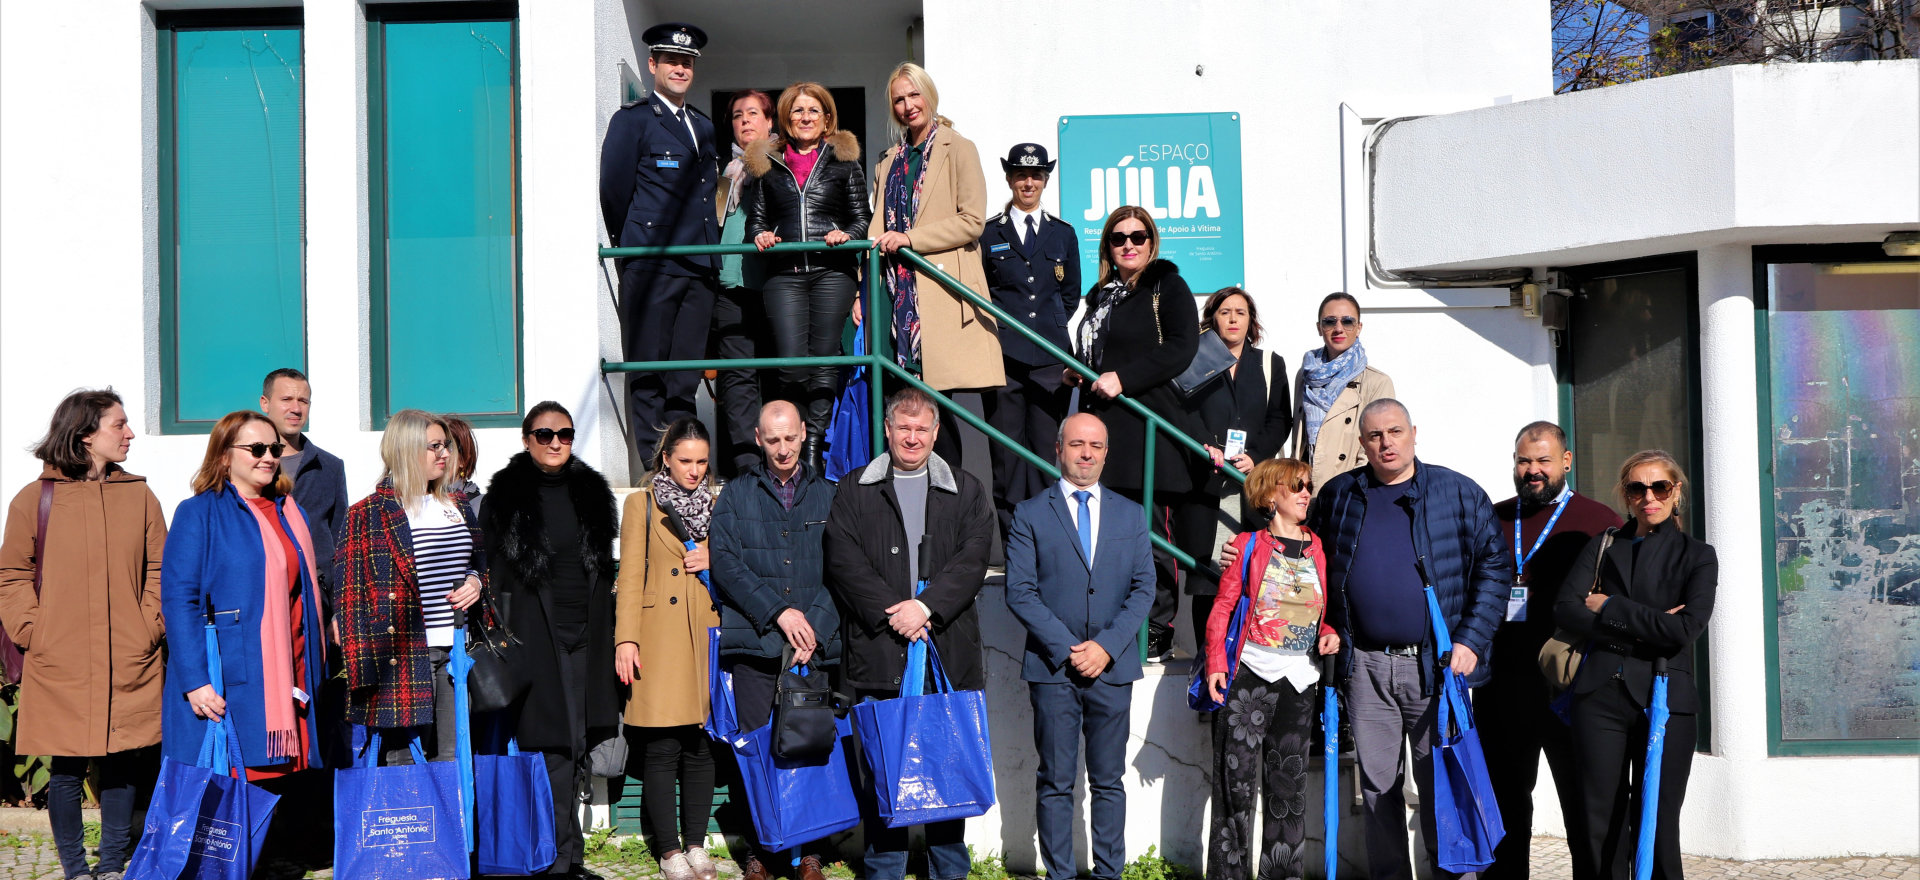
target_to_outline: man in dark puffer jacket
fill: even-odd
[[[1341,635],[1340,680],[1349,708],[1364,803],[1369,864],[1374,878],[1410,878],[1401,759],[1402,741],[1410,739],[1422,804],[1421,819],[1431,858],[1435,844],[1432,756],[1442,662],[1473,686],[1489,677],[1491,640],[1499,623],[1514,572],[1502,548],[1490,498],[1475,482],[1450,470],[1415,459],[1415,428],[1404,405],[1388,397],[1369,404],[1360,414],[1361,439],[1369,464],[1334,477],[1320,490],[1309,518],[1310,528],[1325,542],[1328,594],[1327,619]],[[1431,585],[1452,644],[1437,645],[1423,591]],[[1435,866],[1435,878],[1455,876]]]
[[[828,668],[839,663],[841,623],[832,597],[823,584],[823,536],[835,489],[822,475],[802,465],[801,451],[805,430],[799,411],[788,401],[775,401],[762,408],[755,434],[766,464],[753,466],[729,483],[715,506],[710,534],[713,585],[720,599],[722,664],[732,673],[738,723],[742,731],[757,729],[770,721],[777,677],[790,650],[793,662],[809,664],[808,682],[816,687],[828,687]],[[734,852],[746,880],[766,880],[768,875],[747,834],[745,852]],[[825,880],[815,843],[805,846],[797,880]]]

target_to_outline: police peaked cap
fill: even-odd
[[[650,52],[669,52],[699,57],[701,48],[707,43],[708,38],[704,31],[697,27],[689,24],[673,22],[654,25],[643,32],[642,39],[649,47]]]

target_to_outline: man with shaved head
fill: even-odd
[[[1007,541],[1006,603],[1028,632],[1021,677],[1028,682],[1035,715],[1035,742],[1038,758],[1036,824],[1048,877],[1077,877],[1073,815],[1082,737],[1091,799],[1091,875],[1098,880],[1118,880],[1126,860],[1124,775],[1133,682],[1143,677],[1136,640],[1155,596],[1156,576],[1144,508],[1099,484],[1108,452],[1108,431],[1098,416],[1082,413],[1069,416],[1059,427],[1055,450],[1062,476],[1051,488],[1015,506]]]
[[[1490,498],[1475,482],[1449,469],[1420,461],[1415,454],[1416,429],[1404,404],[1384,397],[1367,405],[1360,413],[1360,439],[1368,464],[1332,477],[1319,491],[1309,518],[1310,529],[1323,540],[1328,566],[1328,620],[1340,634],[1339,678],[1349,709],[1363,798],[1369,869],[1374,880],[1411,880],[1403,788],[1402,742],[1410,742],[1421,799],[1420,816],[1430,859],[1436,845],[1431,752],[1436,738],[1436,713],[1443,669],[1465,678],[1468,687],[1483,683],[1489,675],[1493,636],[1504,612],[1513,576],[1511,560],[1502,547]],[[1425,594],[1430,585],[1447,628],[1450,644],[1437,644]],[[1457,876],[1434,865],[1433,876],[1445,880]],[[1528,658],[1507,658],[1505,662],[1533,662]]]
[[[822,475],[801,460],[806,425],[794,404],[776,400],[763,406],[754,433],[765,463],[749,465],[721,494],[713,513],[710,535],[712,581],[721,604],[721,663],[732,673],[739,729],[754,730],[770,721],[779,671],[794,663],[808,664],[810,685],[828,687],[830,670],[840,662],[840,619],[831,594],[824,588],[822,542],[835,491]],[[765,880],[768,876],[748,827],[743,829],[743,848],[733,850],[747,880]],[[824,880],[817,844],[805,846],[797,880]]]

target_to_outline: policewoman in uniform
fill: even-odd
[[[686,102],[698,57],[708,38],[702,30],[689,24],[669,23],[649,27],[641,37],[649,46],[648,70],[655,83],[650,94],[617,110],[610,121],[601,156],[601,205],[610,240],[615,247],[718,244],[719,227],[714,206],[718,167],[714,126],[707,116]],[[620,263],[619,302],[624,357],[631,361],[697,359],[705,354],[711,314],[718,294],[718,256],[628,259]],[[629,415],[640,461],[652,460],[653,444],[665,423],[695,415],[696,372],[633,373],[628,381]]]
[[[1017,143],[1001,162],[1012,197],[1003,213],[987,222],[979,242],[992,301],[1016,320],[1063,350],[1071,349],[1066,327],[1081,298],[1078,244],[1071,225],[1041,210],[1040,201],[1056,163],[1041,144]],[[1051,448],[1068,404],[1069,390],[1062,386],[1062,362],[1045,352],[1014,327],[1002,325],[998,332],[1007,384],[982,396],[987,422],[1031,450]],[[993,445],[994,494],[1003,535],[1010,526],[1015,506],[1051,486],[1051,479],[1008,448]]]

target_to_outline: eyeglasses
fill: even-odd
[[[254,459],[265,458],[270,452],[273,457],[280,458],[287,444],[281,442],[270,443],[234,444],[229,448],[245,449],[249,451]]]
[[[429,452],[437,454],[444,452],[449,452],[453,449],[453,444],[446,442],[429,442],[426,447]]]
[[[1142,246],[1148,243],[1150,236],[1145,230],[1130,233],[1114,232],[1107,235],[1107,243],[1112,247],[1120,247],[1130,242],[1136,246]]]
[[[526,433],[541,445],[550,445],[557,437],[561,443],[569,445],[573,443],[575,435],[574,429],[570,427],[556,430],[547,428],[535,429]]]
[[[1625,494],[1628,499],[1638,499],[1647,495],[1650,490],[1654,498],[1660,501],[1667,501],[1679,484],[1669,480],[1659,480],[1650,485],[1638,482],[1631,482],[1625,485]]]
[[[1358,317],[1342,315],[1343,316],[1326,316],[1319,319],[1319,327],[1330,329],[1336,326],[1352,327],[1357,325],[1359,321]]]

